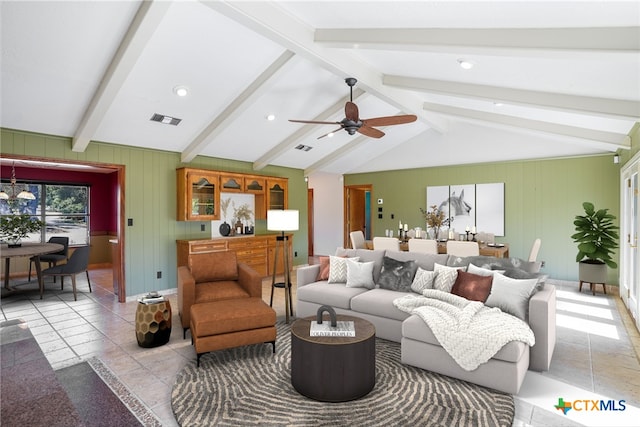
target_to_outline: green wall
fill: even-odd
[[[0,130],[0,148],[3,155],[8,154],[43,158],[125,165],[125,218],[133,218],[135,225],[125,228],[125,276],[128,296],[146,293],[150,291],[175,288],[177,273],[175,240],[180,239],[205,238],[212,236],[208,222],[205,232],[200,231],[200,222],[176,222],[176,168],[183,166],[284,177],[289,178],[289,208],[300,210],[300,230],[294,233],[293,249],[297,254],[293,264],[305,264],[308,258],[307,237],[307,188],[302,170],[270,166],[258,171],[253,171],[251,163],[199,156],[188,164],[181,163],[179,153],[137,148],[128,146],[96,142],[92,142],[84,152],[79,153],[71,151],[71,139],[67,138],[4,129]],[[256,225],[257,232],[266,232],[266,220],[257,220]],[[156,279],[156,271],[163,271],[162,279]]]
[[[582,213],[582,201],[591,201],[599,208],[609,208],[610,212],[619,217],[619,165],[613,163],[613,155],[549,160],[494,163],[448,167],[439,167],[345,175],[345,185],[373,184],[373,235],[382,236],[387,228],[396,229],[400,219],[411,227],[426,227],[418,208],[426,206],[426,186],[504,182],[505,186],[505,236],[496,240],[510,244],[510,256],[527,258],[534,239],[540,237],[543,243],[537,260],[545,260],[544,270],[551,278],[566,280],[577,280],[576,248],[570,237],[573,233],[573,222],[575,215]],[[377,219],[376,200],[383,198],[383,219]],[[618,284],[618,270],[609,270],[609,283]]]

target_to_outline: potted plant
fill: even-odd
[[[21,246],[20,240],[27,236],[27,234],[40,231],[44,223],[41,221],[34,219],[28,214],[21,214],[17,215],[2,216],[0,219],[0,237],[8,243],[10,247],[17,247]]]
[[[427,228],[432,234],[432,239],[437,240],[439,237],[441,227],[449,227],[454,218],[447,218],[445,212],[438,209],[436,205],[432,205],[430,211],[426,211],[420,207],[420,210],[425,220]]]
[[[585,214],[576,216],[574,222],[576,233],[571,236],[575,243],[578,243],[578,253],[575,260],[579,263],[579,281],[593,284],[598,283],[606,284],[607,266],[611,268],[617,268],[617,263],[612,259],[612,255],[617,248],[619,236],[617,231],[619,227],[614,224],[615,216],[608,213],[608,209],[602,209],[596,210],[593,204],[589,202],[584,202],[583,207]]]

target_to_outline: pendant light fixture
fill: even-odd
[[[6,192],[4,190],[0,191],[0,199],[7,200],[14,200],[18,199],[31,200],[35,199],[35,195],[26,189],[22,189],[17,195],[16,192],[17,191],[16,186],[17,180],[15,174],[15,162],[12,165],[12,173],[10,183],[11,193],[10,195]]]

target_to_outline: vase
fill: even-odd
[[[433,227],[429,229],[429,235],[430,239],[434,240],[438,240],[439,233],[439,229]]]
[[[223,236],[229,236],[229,235],[231,231],[231,227],[225,220],[219,227],[219,231],[222,237]]]

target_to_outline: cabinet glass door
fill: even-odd
[[[268,209],[272,210],[275,209],[285,209],[285,191],[283,187],[279,184],[274,184],[269,190],[269,205]]]
[[[208,216],[212,217],[216,215],[215,199],[216,185],[210,178],[204,177],[194,177],[191,181],[191,216],[194,217]]]

